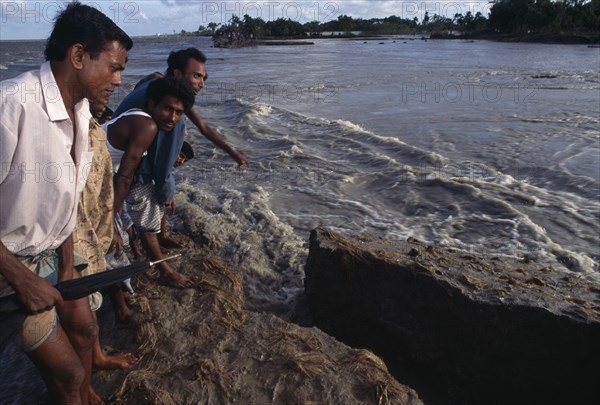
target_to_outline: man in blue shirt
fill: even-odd
[[[155,142],[148,151],[148,155],[142,159],[137,171],[135,180],[144,184],[153,180],[157,191],[159,200],[168,207],[172,206],[175,192],[175,185],[172,173],[173,167],[183,144],[185,133],[185,121],[182,118],[170,132],[160,131],[157,136]],[[201,91],[207,78],[206,65],[206,56],[195,47],[171,52],[167,60],[168,66],[166,76],[183,80],[190,88],[196,97]],[[228,145],[215,130],[208,126],[192,107],[186,114],[191,121],[197,126],[201,133],[231,156],[240,166],[248,165],[247,159]],[[146,101],[146,91],[149,83],[159,77],[164,77],[161,73],[156,72],[141,80],[134,89],[122,102],[114,113],[114,118],[133,108],[143,109]]]
[[[133,182],[141,185],[154,184],[154,189],[159,202],[167,208],[174,209],[175,182],[172,172],[184,141],[185,131],[185,122],[182,117],[170,131],[160,130],[149,149],[147,155],[143,157],[138,167]],[[196,48],[189,48],[170,53],[167,62],[168,66],[166,76],[182,80],[192,90],[194,97],[201,91],[207,78],[206,65],[206,56]],[[247,159],[228,145],[215,130],[208,126],[193,107],[185,112],[189,119],[197,126],[201,133],[231,156],[240,166],[249,164]],[[157,72],[147,76],[138,83],[134,89],[122,102],[114,113],[114,118],[133,108],[144,109],[146,102],[146,92],[149,84],[158,78],[163,77],[163,74]],[[169,284],[179,287],[185,286],[178,282],[173,282]]]

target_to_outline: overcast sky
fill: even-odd
[[[302,23],[315,20],[322,22],[333,20],[344,14],[356,18],[380,18],[394,15],[410,19],[417,17],[421,20],[424,13],[452,16],[457,13],[481,12],[487,17],[490,6],[487,0],[475,1],[453,1],[449,0],[431,1],[364,0],[308,1],[268,0],[247,1],[243,0],[236,1],[222,0],[211,1],[201,0],[144,0],[130,1],[102,0],[90,1],[84,0],[81,2],[98,8],[112,19],[131,36],[179,33],[182,29],[188,31],[196,31],[200,25],[206,26],[209,22],[226,23],[234,14],[241,17],[245,14],[268,21],[280,18],[289,18]],[[43,39],[47,37],[52,27],[52,21],[58,10],[65,5],[67,1],[0,0],[0,39]]]

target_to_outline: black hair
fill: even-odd
[[[108,44],[113,41],[118,41],[128,51],[133,47],[133,40],[111,20],[96,8],[76,2],[72,2],[56,17],[53,30],[46,43],[45,52],[45,58],[49,61],[64,61],[68,50],[73,44],[82,44],[85,51],[90,53],[92,59],[96,59],[101,52],[106,49]]]
[[[207,58],[201,51],[196,48],[189,48],[176,51],[171,51],[167,60],[168,67],[166,73],[167,76],[174,76],[174,69],[178,69],[182,72],[185,72],[189,59],[192,58],[202,63],[206,63]]]
[[[194,152],[192,146],[186,141],[184,141],[180,152],[182,154],[185,156],[186,160],[189,160],[193,158],[194,156]]]
[[[160,103],[166,96],[172,96],[180,100],[184,105],[184,110],[187,111],[194,105],[195,97],[193,93],[187,85],[181,80],[171,77],[164,77],[152,81],[148,86],[146,94],[147,100],[152,100],[155,105]]]

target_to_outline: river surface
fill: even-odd
[[[122,88],[111,102],[113,109],[140,78],[151,72],[165,70],[168,51],[194,46],[207,53],[209,80],[195,104],[203,118],[251,161],[250,167],[241,169],[224,153],[205,139],[193,125],[188,125],[187,136],[197,156],[178,170],[178,210],[172,227],[214,248],[233,265],[244,271],[248,303],[254,308],[280,312],[301,293],[309,232],[318,225],[349,235],[368,235],[402,241],[411,236],[426,242],[488,256],[528,257],[576,277],[599,278],[600,244],[600,49],[579,45],[519,44],[482,41],[468,42],[398,37],[374,40],[323,39],[310,46],[281,46],[234,49],[212,49],[209,38],[195,37],[138,38],[130,54]],[[44,41],[1,42],[0,78],[7,79],[41,64]]]

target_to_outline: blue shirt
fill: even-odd
[[[175,181],[172,173],[174,165],[183,144],[185,133],[185,123],[182,116],[171,131],[167,132],[160,130],[148,150],[148,154],[143,157],[137,169],[133,181],[143,184],[154,182],[155,186],[155,192],[160,202],[162,203],[173,198],[175,193]],[[114,113],[114,117],[118,117],[121,114],[133,108],[144,109],[146,104],[146,97],[147,87],[153,81],[150,80],[131,92],[121,103]]]

